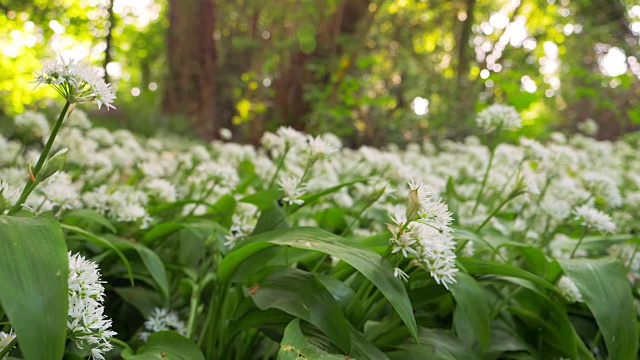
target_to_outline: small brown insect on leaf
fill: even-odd
[[[255,283],[257,284],[255,284],[251,287],[249,291],[251,295],[255,295],[255,294],[260,287],[259,284]]]
[[[165,352],[161,352],[161,356],[164,357],[166,356],[166,353]]]

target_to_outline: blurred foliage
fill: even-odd
[[[459,138],[474,133],[472,114],[494,102],[509,103],[521,112],[525,125],[521,135],[544,136],[557,129],[573,131],[580,122],[592,117],[600,125],[602,138],[611,138],[638,128],[640,121],[640,45],[640,6],[632,0],[396,0],[356,1],[368,7],[368,12],[353,17],[355,24],[345,31],[344,18],[349,0],[281,0],[266,2],[254,0],[218,0],[216,4],[216,31],[212,34],[218,49],[216,84],[217,123],[232,130],[236,141],[256,141],[256,131],[272,130],[281,125],[293,125],[311,133],[335,132],[352,145],[414,142],[447,137]],[[166,33],[169,28],[168,0],[57,0],[0,0],[0,112],[10,116],[26,109],[51,106],[51,91],[42,87],[33,91],[32,72],[41,66],[43,59],[60,56],[87,57],[104,68],[118,88],[117,111],[101,114],[105,121],[148,134],[162,128],[170,132],[195,133],[183,116],[163,116],[161,109],[167,65]],[[305,105],[295,111],[303,122],[287,118],[282,97],[302,92]],[[111,64],[104,64],[105,51],[110,51]],[[106,36],[111,31],[111,47],[106,50]]]

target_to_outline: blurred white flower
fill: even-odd
[[[584,205],[576,208],[573,213],[577,216],[576,217],[582,221],[582,225],[587,226],[585,227],[596,229],[604,233],[612,233],[616,232],[616,225],[612,220],[610,216],[588,205]]]
[[[163,331],[176,331],[181,335],[186,336],[187,330],[184,322],[178,318],[178,314],[174,311],[166,310],[168,309],[155,308],[149,318],[144,322],[144,326],[147,331],[145,332],[141,332],[139,336],[143,341],[147,342],[151,333]]]
[[[583,302],[582,294],[581,293],[573,281],[567,276],[563,275],[558,281],[557,286],[560,291],[565,298],[569,303]]]
[[[520,116],[514,107],[500,104],[493,104],[479,113],[476,118],[476,125],[487,132],[491,132],[497,129],[506,130],[515,130],[522,127],[522,121]]]

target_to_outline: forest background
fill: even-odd
[[[460,139],[474,132],[473,114],[494,102],[512,104],[522,115],[524,128],[513,137],[524,135],[544,138],[556,130],[571,132],[589,118],[599,123],[598,139],[611,139],[640,127],[640,5],[634,0],[278,0],[267,1],[251,0],[1,0],[0,7],[0,122],[27,109],[56,112],[55,95],[49,87],[39,87],[33,92],[33,69],[39,69],[46,58],[87,58],[104,69],[108,80],[118,88],[117,111],[97,111],[90,116],[101,125],[111,128],[128,128],[145,135],[159,131],[190,135],[209,140],[220,137],[220,129],[230,129],[234,141],[258,144],[262,133],[286,125],[314,134],[330,132],[340,135],[348,146],[398,144],[447,138]]]

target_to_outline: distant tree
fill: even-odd
[[[169,17],[170,23],[167,36],[167,51],[168,69],[162,106],[163,111],[168,114],[189,116],[193,119],[195,129],[200,137],[206,140],[210,140],[218,136],[220,125],[217,120],[216,111],[216,74],[217,52],[213,35],[215,28],[215,8],[213,0],[169,0]]]

